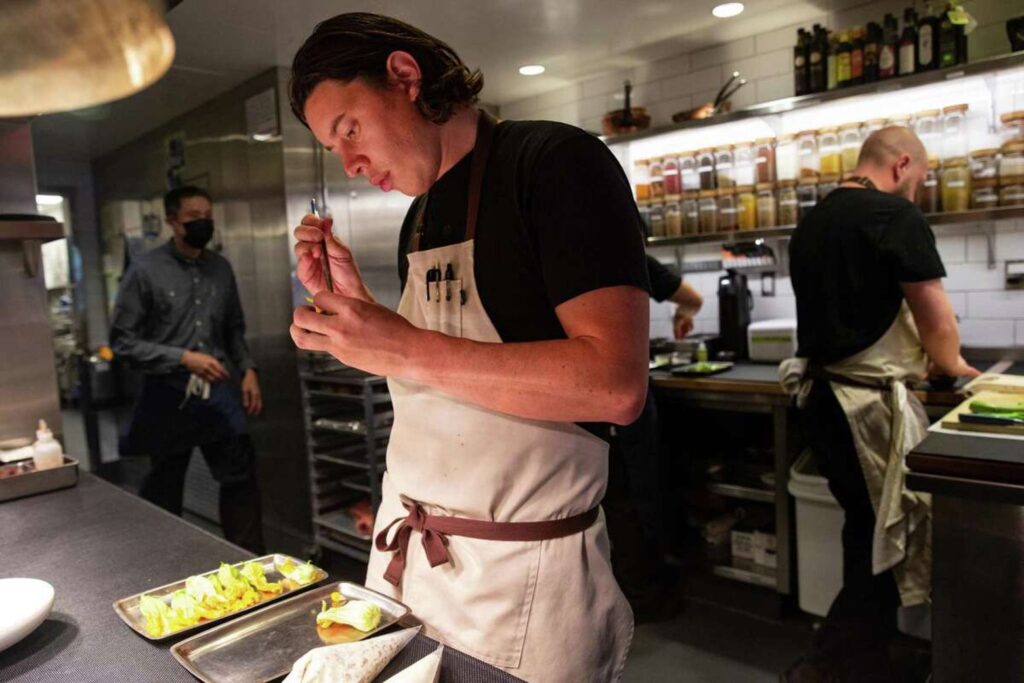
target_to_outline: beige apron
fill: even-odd
[[[388,380],[395,414],[387,455],[387,472],[374,532],[379,541],[370,556],[366,585],[405,602],[422,622],[428,635],[528,681],[609,681],[620,679],[633,632],[632,613],[612,574],[604,517],[597,512],[607,481],[607,443],[572,423],[530,420],[495,412],[407,380]],[[474,275],[475,199],[478,203],[482,167],[471,176],[466,242],[418,252],[418,236],[409,247],[407,280],[398,311],[415,326],[490,344],[502,342],[478,295]],[[489,540],[453,533],[440,539],[409,514],[414,505],[426,515],[515,524],[509,527],[531,527],[530,523],[584,519],[585,530],[544,540]],[[408,543],[396,587],[382,576],[394,568],[394,545],[382,550],[381,539],[396,536],[388,527],[402,519]],[[482,118],[474,157],[493,125]]]
[[[887,332],[868,349],[824,368],[832,389],[847,418],[876,517],[872,554],[872,568],[876,575],[892,568],[903,606],[912,606],[930,600],[931,578],[931,500],[928,494],[908,490],[905,486],[906,455],[926,437],[928,420],[921,402],[907,389],[906,382],[920,379],[925,373],[927,361],[914,320],[905,301]],[[800,406],[809,393],[813,378],[808,374],[806,358],[786,360],[780,368],[780,380],[788,393],[797,396]]]

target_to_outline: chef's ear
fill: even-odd
[[[389,55],[386,64],[387,76],[389,84],[400,88],[407,93],[410,101],[415,101],[418,97],[421,89],[422,73],[418,64],[413,56],[407,52],[401,51],[395,51]]]
[[[910,155],[903,153],[899,155],[894,166],[894,180],[898,182],[902,180],[909,172],[912,161]]]

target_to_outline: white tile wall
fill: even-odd
[[[863,25],[868,21],[880,21],[887,11],[901,17],[907,0],[833,0],[832,9],[806,21],[693,52],[593,76],[552,92],[501,105],[501,113],[505,118],[558,120],[599,131],[604,112],[620,107],[623,80],[632,80],[634,104],[647,107],[654,126],[670,124],[672,115],[712,100],[725,79],[737,68],[750,82],[732,98],[736,108],[792,95],[792,48],[798,28],[820,23],[832,27]],[[949,274],[945,282],[954,308],[960,317],[964,344],[984,346],[1024,345],[1024,291],[1005,291],[1003,274],[1006,259],[1024,259],[1024,220],[995,226],[995,269],[988,269],[987,241],[972,228],[937,228],[937,244]],[[1020,3],[1007,0],[969,0],[965,5],[980,24],[968,41],[972,61],[1008,51],[1004,22],[1022,11]],[[795,316],[795,301],[788,278],[776,279],[776,297],[760,297],[760,280],[756,277],[749,283],[755,295],[754,320]],[[720,273],[698,273],[686,277],[705,297],[705,306],[695,321],[696,332],[717,333],[717,281]],[[672,304],[651,304],[651,336],[671,336]],[[717,245],[700,245],[686,248],[685,261],[697,261],[718,258]],[[675,261],[670,249],[654,255],[669,263]]]

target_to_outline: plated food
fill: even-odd
[[[309,563],[303,563],[284,555],[273,555],[235,564],[222,563],[217,570],[198,575],[115,602],[114,609],[129,626],[145,637],[156,640],[187,632],[204,625],[230,617],[280,598],[325,579],[327,573]]]
[[[380,625],[382,614],[380,606],[371,601],[347,598],[338,591],[333,591],[330,595],[330,608],[326,600],[321,600],[321,610],[316,616],[316,626],[318,635],[323,643],[334,644],[358,640],[365,634],[373,631]]]

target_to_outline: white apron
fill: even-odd
[[[620,679],[633,632],[632,613],[612,574],[605,522],[598,510],[607,482],[607,443],[575,424],[524,419],[492,411],[413,382],[391,379],[389,384],[395,417],[389,444],[381,505],[375,523],[376,545],[370,556],[366,585],[403,601],[422,622],[428,635],[530,682],[610,681]],[[482,113],[474,152],[466,242],[418,252],[419,227],[409,248],[407,281],[397,312],[418,327],[480,342],[502,343],[480,299],[474,277],[474,236],[480,191],[493,122]],[[580,531],[543,540],[494,540],[451,533],[439,541],[435,531],[423,531],[408,513],[418,503],[417,514],[504,523],[523,528],[566,521],[568,517],[584,521]],[[398,554],[404,565],[392,577],[397,586],[382,578]],[[398,534],[406,533],[408,546],[403,554],[395,550]]]
[[[831,387],[846,416],[876,517],[872,553],[872,568],[875,575],[892,568],[903,606],[911,606],[929,601],[931,588],[931,499],[929,494],[909,490],[905,487],[906,455],[926,437],[928,420],[922,404],[906,387],[906,382],[920,379],[925,373],[927,361],[910,309],[904,301],[888,331],[868,349],[824,368]],[[800,406],[809,394],[813,378],[808,375],[806,359],[794,358],[784,362],[780,368],[780,380],[788,393],[797,396]]]

